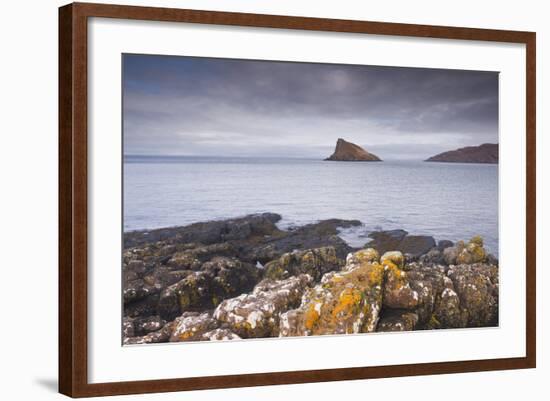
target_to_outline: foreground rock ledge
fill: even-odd
[[[498,326],[498,307],[499,281],[498,260],[486,252],[481,236],[466,242],[435,241],[430,237],[409,236],[402,230],[375,233],[365,249],[353,250],[336,235],[337,228],[360,224],[356,221],[328,220],[287,231],[280,231],[275,225],[278,215],[266,214],[157,231],[150,242],[143,240],[151,234],[131,233],[123,257],[124,299],[123,344],[143,344],[163,342],[238,340],[244,338],[252,338],[367,333],[377,331],[400,331]],[[405,254],[391,246],[410,251]]]

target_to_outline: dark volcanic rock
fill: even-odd
[[[253,262],[259,261],[264,264],[281,256],[285,253],[297,250],[302,250],[326,247],[334,247],[338,259],[345,259],[348,253],[354,249],[338,236],[338,228],[344,228],[362,225],[359,220],[350,220],[330,219],[321,221],[317,223],[305,225],[290,231],[285,231],[264,240],[258,243],[244,243],[241,250],[241,259]]]
[[[478,146],[471,146],[441,153],[426,159],[427,162],[447,162],[470,163],[481,163],[498,164],[499,158],[499,145],[486,143]]]
[[[379,157],[373,154],[366,151],[366,150],[359,146],[350,142],[348,142],[341,138],[340,137],[337,141],[336,147],[334,153],[329,157],[324,160],[329,161],[382,161]]]
[[[429,236],[413,235],[408,235],[402,240],[397,249],[406,254],[412,255],[413,257],[417,257],[426,253],[431,249],[437,245],[433,237]]]
[[[252,235],[263,235],[270,234],[278,230],[275,223],[281,219],[280,215],[272,213],[264,213],[256,215],[252,215],[230,220],[202,222],[193,224],[187,226],[157,229],[145,231],[137,231],[125,233],[124,238],[124,247],[128,248],[159,241],[165,241],[169,243],[197,243],[210,244],[239,239],[245,239]]]
[[[396,250],[408,255],[411,257],[416,258],[428,252],[437,245],[434,238],[430,236],[414,235],[408,235],[407,231],[401,230],[391,230],[387,231],[370,232],[369,237],[373,239],[364,246],[376,249],[382,254],[388,251]]]

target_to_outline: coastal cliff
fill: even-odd
[[[371,241],[361,248],[351,248],[338,235],[338,228],[358,226],[360,221],[331,219],[285,231],[275,225],[282,217],[272,212],[227,220],[203,222],[181,227],[125,233],[122,270],[124,313],[122,330],[124,345],[165,342],[228,340],[244,338],[276,337],[475,327],[498,326],[499,261],[485,251],[482,238],[476,236],[467,242],[436,241],[431,237],[410,235],[404,230],[383,231],[370,234]]]
[[[340,137],[337,141],[336,147],[334,153],[329,157],[324,160],[329,161],[382,161],[379,157],[367,151],[361,147],[355,144],[348,142],[341,138]]]
[[[475,163],[498,164],[499,158],[499,145],[487,143],[477,146],[471,146],[458,149],[441,153],[426,159],[427,162],[444,162],[467,163]]]

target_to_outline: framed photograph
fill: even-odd
[[[535,33],[511,31],[111,5],[73,3],[59,9],[59,391],[66,395],[79,397],[528,368],[536,367],[535,302]]]

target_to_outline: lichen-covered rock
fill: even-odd
[[[161,329],[167,322],[163,319],[158,316],[150,316],[148,317],[137,318],[133,320],[134,332],[136,336],[142,336],[147,334]]]
[[[223,300],[251,290],[259,277],[258,269],[254,266],[240,261],[234,258],[216,257],[201,265],[201,270],[192,272],[179,282],[168,287],[162,291],[158,304],[158,313],[163,319],[171,320],[185,311],[202,310],[216,307]]]
[[[434,307],[434,311],[427,328],[433,329],[440,328],[462,328],[467,326],[467,312],[462,309],[460,305],[460,299],[454,288],[454,284],[450,278],[444,276],[444,287],[443,289],[437,298]]]
[[[225,242],[223,243],[213,244],[205,246],[200,246],[173,254],[166,264],[173,268],[181,270],[198,270],[205,261],[209,260],[215,256],[235,256],[237,252],[230,243]]]
[[[123,337],[133,337],[135,336],[133,319],[124,317],[126,318],[123,318],[122,331]]]
[[[467,264],[480,263],[485,261],[486,255],[485,249],[483,247],[483,241],[481,237],[477,236],[472,238],[466,246],[466,247],[459,252],[456,260],[457,264]]]
[[[152,284],[142,279],[134,279],[136,280],[131,280],[125,283],[123,290],[123,295],[124,303],[134,302],[152,295],[159,293],[161,288],[160,285],[155,285],[153,282]]]
[[[348,254],[346,259],[346,263],[342,270],[350,270],[358,266],[363,263],[378,263],[380,260],[380,256],[377,250],[373,248],[365,248],[367,249],[362,249],[356,252]]]
[[[487,254],[483,246],[483,239],[479,236],[474,236],[466,245],[463,241],[459,241],[452,247],[447,247],[443,252],[443,259],[447,265],[462,264],[468,264],[481,263],[486,262]]]
[[[203,335],[217,328],[218,322],[214,319],[213,319],[209,313],[201,313],[203,314],[189,313],[185,313],[174,321],[174,328],[170,338],[170,342],[192,341],[202,340]]]
[[[242,339],[238,335],[227,329],[221,329],[219,328],[214,330],[207,332],[202,335],[201,340],[216,341],[220,341],[231,340]]]
[[[433,248],[425,254],[421,256],[420,255],[419,261],[424,264],[437,264],[444,263],[444,260],[442,251],[438,248]]]
[[[124,345],[133,345],[142,344],[159,343],[168,342],[172,334],[174,328],[175,322],[169,322],[160,329],[142,336],[128,337],[124,337],[123,342]]]
[[[498,267],[494,265],[480,264],[474,264],[472,265],[463,265],[451,266],[447,274],[454,284],[454,288],[460,300],[460,306],[462,311],[467,314],[467,327],[482,327],[498,325],[498,296],[499,292]]]
[[[384,277],[384,267],[376,262],[365,261],[367,254],[363,254],[348,257],[346,268],[340,272],[331,272],[323,276],[321,283],[306,292],[303,297],[299,308],[282,314],[280,321],[280,336],[318,335],[327,334],[346,334],[375,331],[382,302],[382,288]]]
[[[279,335],[279,313],[295,307],[299,305],[302,295],[313,279],[308,275],[301,275],[278,281],[267,279],[258,284],[251,294],[243,294],[238,297],[224,300],[214,311],[214,318],[227,327],[242,338],[259,337],[270,337]]]
[[[387,252],[381,257],[381,262],[385,270],[384,298],[383,303],[385,307],[396,309],[414,309],[419,305],[420,297],[418,292],[411,288],[409,280],[407,278],[407,273],[404,269],[404,257],[402,253],[397,250],[392,252]]]
[[[376,330],[378,332],[410,331],[414,330],[417,324],[419,319],[417,314],[413,312],[407,311],[395,311],[384,315],[381,317]]]
[[[324,274],[333,270],[339,270],[344,264],[344,260],[337,258],[335,247],[323,247],[321,248],[311,249],[304,251],[295,251],[283,254],[280,258],[270,262],[265,265],[265,277],[275,280],[279,280],[301,274],[309,274],[315,281],[319,281]]]

